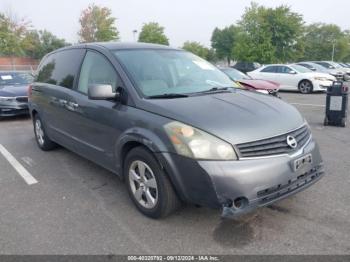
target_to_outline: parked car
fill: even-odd
[[[298,90],[304,94],[311,93],[315,91],[324,91],[337,79],[329,74],[314,72],[302,66],[292,64],[290,65],[276,64],[274,65],[267,65],[260,68],[254,71],[247,73],[252,77],[258,79],[262,79],[276,82],[280,84],[280,90]]]
[[[16,71],[0,71],[0,117],[3,117],[19,115],[29,114],[28,107],[28,97],[27,93],[29,84],[33,82],[33,77],[30,73],[26,72]]]
[[[236,88],[234,83],[222,72],[206,61],[188,52],[166,46],[140,43],[129,44],[108,42],[77,45],[57,50],[45,56],[39,66],[37,78],[32,86],[29,104],[37,144],[43,151],[52,149],[59,144],[108,169],[124,179],[131,198],[138,209],[147,216],[154,218],[166,216],[179,207],[182,202],[223,209],[223,216],[235,216],[272,203],[301,191],[318,181],[324,174],[323,164],[318,147],[305,120],[295,107],[273,97]]]
[[[339,65],[346,68],[350,68],[350,65],[346,63],[338,63]]]
[[[315,61],[314,63],[318,64],[325,67],[325,68],[338,70],[339,71],[343,72],[343,80],[346,81],[350,80],[350,70],[346,69],[335,63],[330,61]]]
[[[222,68],[218,68],[223,72],[233,81],[237,82],[245,88],[249,90],[251,90],[266,94],[269,94],[274,96],[279,97],[278,92],[279,88],[279,84],[275,82],[271,81],[262,80],[254,79],[247,75],[233,68],[228,67],[224,67]]]
[[[316,63],[310,62],[300,62],[295,64],[302,66],[303,66],[313,71],[324,73],[326,73],[332,75],[338,80],[342,80],[344,79],[344,75],[345,73],[343,71],[335,69],[331,69]]]
[[[258,68],[262,66],[258,63],[254,62],[245,62],[237,61],[232,67],[244,73],[245,73],[256,70]]]

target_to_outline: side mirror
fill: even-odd
[[[98,100],[115,99],[120,96],[120,93],[118,92],[113,92],[113,90],[112,85],[104,84],[93,84],[88,86],[88,95],[89,99],[94,100]]]
[[[293,70],[288,73],[290,74],[297,74],[297,72]]]

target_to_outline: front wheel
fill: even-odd
[[[312,83],[308,80],[304,80],[299,83],[299,91],[303,94],[308,94],[312,93],[313,89],[313,87]]]
[[[127,154],[124,164],[124,175],[128,189],[129,195],[140,212],[149,217],[154,218],[159,218],[167,216],[176,210],[181,204],[167,176],[151,152],[149,152],[146,148],[140,147],[136,147]]]

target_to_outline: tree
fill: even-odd
[[[22,41],[22,47],[26,55],[33,58],[40,59],[46,54],[52,51],[65,46],[69,45],[64,39],[60,39],[51,33],[45,30],[31,30],[26,33],[24,38]]]
[[[286,62],[295,60],[301,56],[303,51],[303,46],[301,41],[303,29],[303,20],[302,16],[291,11],[289,7],[283,5],[276,8],[266,8],[255,3],[252,3],[250,7],[247,8],[239,23],[239,32],[236,43],[232,51],[239,59],[249,61],[256,61],[261,63]]]
[[[164,27],[160,26],[157,22],[151,22],[149,23],[144,24],[139,35],[139,39],[138,40],[139,42],[152,43],[158,44],[169,45],[169,41],[165,34],[164,33]]]
[[[235,26],[233,25],[226,27],[223,29],[215,28],[212,34],[211,41],[212,45],[219,59],[226,59],[228,64],[230,64],[230,62],[233,58],[232,53],[232,49],[234,45],[236,38],[238,30],[239,29]]]
[[[232,52],[236,57],[239,60],[250,62],[271,63],[274,59],[275,48],[273,46],[271,42],[272,35],[271,31],[266,29],[266,25],[264,22],[264,18],[261,14],[265,11],[265,8],[257,5],[256,3],[252,3],[250,7],[246,9],[244,14],[239,22],[239,31],[237,35],[237,40],[233,48],[232,47]]]
[[[265,26],[266,29],[271,31],[271,42],[275,49],[275,56],[279,62],[285,62],[292,61],[300,57],[303,51],[303,47],[301,39],[303,30],[303,20],[302,15],[291,11],[290,7],[283,5],[274,9],[270,8],[266,9],[263,13]]]
[[[81,28],[78,34],[80,38],[80,42],[85,42],[108,41],[112,41],[119,40],[119,33],[115,25],[114,26],[116,18],[111,16],[112,12],[110,8],[104,7],[100,7],[92,3],[90,6],[82,11],[79,21],[81,25]]]
[[[23,51],[21,48],[21,42],[27,29],[30,25],[30,23],[24,19],[18,19],[10,14],[6,14],[0,13],[0,55],[12,55],[10,56],[18,55],[23,55]]]
[[[334,58],[336,60],[342,60],[349,56],[349,47],[350,39],[349,34],[345,31],[344,33],[337,25],[329,24],[316,23],[310,25],[306,27],[305,32],[303,39],[305,47],[305,51],[303,59],[308,60],[331,60],[332,56],[333,48],[333,44],[335,49]]]
[[[183,49],[193,53],[194,54],[203,58],[206,59],[208,58],[209,50],[209,49],[205,47],[198,42],[194,42],[186,41],[182,47]]]

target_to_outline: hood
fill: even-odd
[[[0,96],[16,97],[19,96],[28,96],[27,91],[28,93],[28,86],[30,85],[17,85],[13,86],[0,86]]]
[[[212,134],[232,144],[237,144],[266,138],[282,134],[297,128],[303,124],[304,120],[296,108],[288,104],[277,98],[253,92],[242,90],[236,90],[235,92],[229,93],[221,93],[173,99],[163,99],[145,100],[145,103],[141,106],[145,110],[182,122]]]
[[[237,81],[239,82],[239,83],[253,87],[254,89],[271,90],[279,89],[279,84],[272,81],[263,80],[253,79],[242,79]]]
[[[344,73],[344,72],[338,69],[328,69],[328,72],[333,75],[343,75]]]

